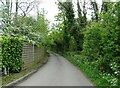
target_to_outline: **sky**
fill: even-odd
[[[47,19],[53,23],[55,19],[54,20],[54,16],[58,14],[58,8],[56,4],[55,5],[55,1],[47,2],[48,1],[40,3],[39,7],[39,11],[41,8],[44,8],[47,13],[46,16]]]

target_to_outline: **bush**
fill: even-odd
[[[110,84],[114,86],[115,85],[120,85],[120,24],[119,26],[120,20],[118,20],[120,14],[118,14],[119,10],[114,13],[113,13],[112,10],[109,11],[104,14],[101,14],[101,18],[102,20],[97,23],[93,23],[88,27],[84,34],[83,52],[84,57],[83,62],[86,63],[86,61],[91,64],[95,64],[94,65],[93,67],[97,67],[102,73],[103,74],[107,74],[103,76],[109,83]],[[114,9],[118,9],[116,6]],[[120,2],[119,5],[120,7]],[[108,74],[110,75],[107,75]]]
[[[17,37],[1,37],[3,38],[2,41],[2,60],[3,68],[2,66],[3,70],[5,67],[8,71],[9,69],[9,72],[20,72],[22,67],[23,62],[22,59],[22,52],[23,44],[23,40]]]
[[[120,52],[120,27],[117,23],[117,19],[116,16],[110,16],[110,14],[107,14],[103,15],[103,21],[96,23],[91,24],[87,29],[84,34],[83,52],[84,57],[85,55],[85,60],[87,60],[89,62],[94,63],[94,65],[98,67],[98,69],[105,73],[106,71],[106,73],[110,73],[111,75],[115,75],[117,77],[120,73],[119,68],[120,70],[120,54],[119,56]],[[104,20],[108,15],[109,19]]]
[[[119,35],[118,33],[120,30],[116,29],[117,28],[112,28],[108,29],[107,26],[105,29],[100,23],[96,23],[95,25],[95,22],[92,26],[88,27],[87,31],[83,34],[85,34],[84,39],[83,49],[83,53],[87,61],[88,60],[90,62],[96,62],[96,63],[101,70],[104,71],[112,73],[115,73],[115,69],[117,72],[119,67],[118,63],[120,62],[120,54],[119,56],[120,50],[120,46],[118,42],[119,42]],[[116,67],[112,65],[117,65],[117,67]]]
[[[86,59],[87,60],[91,62],[94,61],[98,60],[99,56],[100,51],[101,53],[100,48],[100,44],[101,38],[100,34],[101,30],[100,32],[100,27],[98,23],[94,23],[92,24],[90,25],[92,26],[87,27],[87,31],[84,32],[84,38],[83,49],[83,53]]]

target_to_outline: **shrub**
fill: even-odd
[[[87,27],[87,31],[84,32],[84,38],[83,49],[83,53],[86,59],[87,60],[91,62],[94,61],[98,60],[100,51],[99,52],[100,48],[100,43],[101,39],[100,34],[101,30],[100,32],[100,27],[98,23],[95,23],[91,24],[91,26]]]
[[[84,57],[85,55],[85,60],[88,60],[86,61],[91,62],[95,64],[98,68],[99,69],[103,72],[105,72],[116,75],[116,77],[119,73],[120,75],[120,70],[119,72],[120,66],[120,54],[119,56],[120,52],[120,27],[117,23],[117,20],[115,16],[112,16],[110,17],[109,14],[107,15],[106,14],[102,16],[105,18],[104,16],[107,16],[109,17],[109,19],[104,20],[100,22],[91,24],[91,26],[87,27],[87,29],[84,34],[83,52]]]
[[[23,40],[21,38],[15,37],[1,37],[3,38],[2,41],[2,59],[3,69],[6,68],[8,68],[6,69],[10,71],[8,72],[20,72],[22,67],[23,62],[21,56],[22,58],[22,54]]]

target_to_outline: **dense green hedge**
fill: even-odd
[[[21,38],[15,37],[2,37],[2,58],[3,70],[5,67],[8,71],[9,69],[9,72],[20,72],[22,67],[23,61],[22,60],[22,56],[21,58],[22,54],[23,40]]]
[[[110,73],[111,74],[118,75],[120,73],[119,68],[120,70],[120,54],[119,56],[120,52],[120,45],[119,40],[120,30],[117,26],[111,27],[107,23],[108,27],[107,26],[104,28],[102,23],[96,23],[95,25],[95,23],[89,27],[88,26],[88,30],[85,33],[83,48],[83,53],[86,59],[84,59],[90,62],[95,63],[101,71]]]
[[[83,50],[83,54],[85,58],[83,59],[84,61],[82,62],[89,62],[90,64],[94,64],[94,66],[95,66],[102,72],[112,76],[118,77],[118,80],[115,81],[117,81],[120,80],[119,77],[120,79],[120,27],[119,23],[118,16],[117,17],[118,12],[114,13],[114,16],[113,13],[110,11],[105,14],[102,14],[101,17],[102,20],[101,21],[97,23],[93,23],[89,26],[88,26],[86,31],[84,33],[84,37]]]

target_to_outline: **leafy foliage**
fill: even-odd
[[[75,16],[73,7],[73,3],[71,2],[59,2],[58,5],[59,11],[60,11],[56,17],[57,22],[58,20],[58,25],[57,23],[55,28],[52,29],[57,30],[56,34],[57,34],[59,35],[55,36],[54,37],[51,41],[53,40],[54,41],[54,45],[51,45],[56,47],[53,47],[60,51],[62,50],[63,51],[72,51],[76,50],[74,51],[82,50],[83,36],[83,31],[82,33],[83,29],[82,31],[83,27],[87,26],[84,24],[86,24],[84,20],[84,16],[82,16],[81,11],[78,11],[79,12],[78,16],[79,14],[79,19],[75,19]],[[60,39],[56,36],[60,36],[61,39]],[[54,35],[55,32],[55,30],[53,34],[50,35]],[[77,9],[79,10],[81,8]],[[60,46],[62,47],[57,47]],[[79,7],[81,6],[77,6]]]
[[[100,43],[100,38],[101,40],[100,33],[100,29],[99,24],[94,25],[96,24],[94,23],[95,24],[88,26],[90,27],[86,29],[88,30],[84,33],[84,38],[83,49],[84,55],[85,55],[87,60],[90,61],[94,61],[98,59],[99,57]]]
[[[72,32],[74,29],[72,25],[74,25],[74,18],[75,14],[74,16],[73,6],[72,2],[62,2],[64,3],[59,2],[59,8],[62,12],[63,14],[64,12],[64,20],[63,25],[64,23],[63,32],[63,37],[64,41],[63,39],[64,46],[64,50],[69,50],[69,47],[71,47],[70,44],[70,37],[72,36]]]
[[[120,71],[120,54],[119,56],[120,50],[120,44],[119,40],[120,36],[120,27],[118,23],[118,18],[120,15],[118,15],[119,11],[118,10],[119,3],[115,3],[112,5],[113,4],[108,4],[111,5],[112,10],[108,10],[106,13],[102,14],[100,14],[100,16],[102,20],[100,22],[96,23],[92,23],[87,29],[84,34],[84,38],[83,51],[83,55],[86,57],[83,60],[88,62],[92,64],[93,62],[95,67],[96,65],[100,71],[106,74],[113,75],[116,77],[119,77]],[[112,78],[111,81],[112,83]],[[114,12],[115,11],[117,12]]]
[[[46,48],[47,46],[49,50],[50,49],[54,51],[60,52],[63,51],[64,48],[63,43],[63,35],[62,31],[55,30],[57,31],[54,30],[52,31],[50,31],[48,37],[47,35],[46,44]]]
[[[17,37],[3,37],[2,42],[2,60],[3,68],[7,68],[10,72],[20,72],[22,67],[23,61],[22,60],[22,56],[21,58],[22,54],[23,40]]]
[[[41,44],[45,44],[45,40],[47,35],[48,27],[49,22],[47,21],[44,15],[44,13],[41,13],[39,14],[37,19],[35,19],[31,17],[21,17],[21,16],[17,18],[17,21],[15,20],[12,26],[11,24],[8,29],[9,29],[9,32],[11,31],[12,32],[7,34],[11,34],[10,35],[12,34],[14,36],[22,36],[26,38],[27,38],[27,40],[33,43],[34,43],[34,44],[39,46]],[[11,28],[13,29],[10,29]]]
[[[14,17],[12,17],[11,10],[10,12],[9,8],[3,5],[2,7],[3,9],[1,10],[2,14],[1,20],[2,20],[0,24],[3,26],[0,27],[0,31],[1,31],[3,35],[8,36],[18,36],[16,37],[23,36],[25,38],[27,38],[27,40],[37,45],[40,45],[41,43],[43,44],[45,43],[45,39],[47,34],[48,26],[49,22],[48,21],[45,17],[45,15],[44,11],[40,12],[37,13],[39,13],[36,20],[35,18],[34,18],[30,16],[22,16],[18,15]],[[8,4],[10,4],[9,2]]]
[[[120,59],[120,34],[120,2],[113,3],[107,2],[102,4],[105,4],[102,6],[101,13],[99,13],[99,8],[97,7],[97,3],[93,3],[94,6],[92,7],[95,11],[95,21],[92,19],[91,18],[92,22],[90,21],[85,20],[86,18],[86,16],[82,13],[79,2],[77,3],[78,11],[78,17],[76,20],[74,16],[73,17],[74,11],[71,9],[73,8],[71,4],[72,3],[63,2],[65,3],[60,3],[58,4],[60,12],[57,17],[57,20],[62,21],[59,25],[57,29],[57,33],[53,33],[49,34],[52,36],[53,35],[52,39],[53,43],[52,48],[58,49],[56,50],[59,51],[64,51],[64,53],[68,51],[72,52],[75,51],[79,50],[80,52],[82,49],[82,53],[79,54],[83,56],[79,58],[80,59],[72,57],[74,58],[71,61],[78,65],[78,64],[82,66],[85,64],[85,66],[91,65],[90,66],[87,70],[87,72],[90,72],[90,68],[91,70],[94,66],[98,73],[100,72],[100,77],[104,77],[100,79],[100,82],[97,78],[98,85],[104,83],[105,83],[108,85],[112,85],[112,86],[120,84]],[[92,72],[91,71],[90,75],[94,76]],[[68,8],[70,9],[68,12]],[[69,6],[66,5],[70,4],[69,5]],[[89,25],[88,23],[89,21]],[[60,36],[60,40],[59,38]]]

